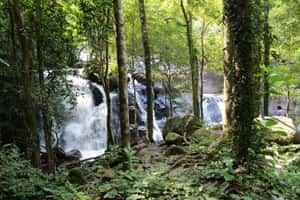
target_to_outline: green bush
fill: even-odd
[[[83,199],[87,199],[85,196],[77,192],[75,188],[68,182],[66,178],[68,174],[67,171],[60,171],[56,175],[52,174],[48,175],[43,174],[41,170],[32,167],[29,161],[23,159],[19,151],[16,146],[12,145],[6,145],[1,148],[0,153],[0,199],[7,200],[42,200],[49,199],[58,200]]]

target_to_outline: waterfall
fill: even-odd
[[[67,79],[72,82],[77,94],[76,98],[77,103],[74,107],[65,99],[65,109],[67,118],[57,130],[58,132],[59,144],[66,152],[75,149],[80,151],[83,159],[96,156],[103,154],[107,147],[107,110],[105,94],[102,86],[84,79],[77,75],[69,75]],[[134,97],[134,90],[133,83],[135,84],[136,94],[136,98],[130,101],[131,105],[137,105],[138,111],[138,131],[146,132],[147,114],[147,104],[146,87],[138,81],[129,76],[128,89],[129,96]],[[205,94],[203,103],[204,111],[204,117],[208,127],[217,124],[221,124],[223,119],[223,100],[221,95],[211,95]],[[163,140],[161,129],[165,123],[166,117],[159,109],[166,110],[168,106],[165,103],[165,95],[155,94],[155,104],[159,108],[153,112],[153,140],[158,143]],[[119,97],[117,92],[110,92],[112,117],[111,121],[114,143],[121,144],[119,109]],[[191,111],[191,93],[181,93],[179,97],[174,100],[174,115],[180,115],[185,114]]]
[[[80,93],[76,98],[77,99],[77,103],[74,109],[70,110],[70,116],[68,120],[64,122],[61,128],[60,133],[61,146],[63,147],[65,151],[69,151],[73,149],[79,150],[82,154],[82,159],[91,157],[96,156],[101,154],[105,151],[107,143],[107,130],[106,123],[107,109],[105,101],[105,98],[102,98],[103,102],[95,106],[95,101],[93,97],[93,93],[91,87],[97,88],[101,93],[103,97],[104,97],[104,92],[102,87],[77,76],[69,76],[68,80],[72,81],[75,88],[77,88]],[[66,107],[70,108],[71,105],[66,104]]]
[[[210,94],[206,94],[204,95],[203,108],[204,120],[206,123],[206,124],[208,127],[219,124],[222,124],[223,120],[224,112],[224,105],[222,95]]]
[[[136,92],[136,101],[141,119],[144,124],[148,123],[147,122],[147,114],[146,110],[147,106],[147,97],[145,93],[146,89],[146,86],[143,85],[136,80],[135,80],[130,76],[129,75],[128,92],[133,95],[134,95],[134,88],[133,81],[134,81]],[[156,119],[155,116],[154,109],[153,111],[153,140],[158,143],[162,141],[163,141],[162,133],[159,127]]]
[[[223,98],[221,94],[204,94],[203,101],[203,108],[204,120],[206,124],[207,127],[210,127],[214,125],[222,124],[223,120],[224,112],[224,107]],[[182,115],[190,113],[192,113],[192,94],[189,92],[182,92],[179,96],[175,98],[173,103],[174,109],[173,115],[175,116]],[[163,127],[166,120],[165,117],[160,119],[161,124],[160,127]],[[166,99],[165,95],[160,95],[156,98],[161,101],[163,100],[161,99]],[[162,105],[156,101],[158,106],[164,110],[164,106],[160,106]],[[167,105],[166,101],[164,105]]]

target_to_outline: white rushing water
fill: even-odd
[[[79,150],[82,154],[82,159],[96,156],[104,153],[107,145],[107,132],[106,123],[107,109],[104,96],[104,92],[102,87],[98,85],[76,76],[69,76],[68,78],[78,90],[80,94],[77,97],[77,104],[74,109],[71,110],[71,114],[70,119],[65,122],[62,128],[61,133],[62,146],[65,151],[69,151],[73,149]],[[93,95],[89,84],[93,84],[93,86],[99,89],[102,93],[104,102],[96,106],[93,99]]]
[[[82,155],[82,159],[93,157],[103,154],[107,147],[107,111],[105,95],[103,87],[84,79],[79,76],[68,76],[68,80],[72,81],[72,85],[77,89],[78,93],[76,97],[77,103],[73,109],[66,99],[65,108],[69,112],[67,120],[63,123],[59,130],[59,145],[66,151],[70,151],[75,149],[80,151]],[[221,95],[210,95],[206,94],[204,98],[204,116],[207,126],[211,126],[217,124],[221,124],[223,120],[223,113],[224,107]],[[145,126],[147,121],[147,114],[146,110],[147,106],[147,99],[145,91],[146,87],[142,84],[135,80],[136,98],[136,102],[141,122],[140,126]],[[112,123],[113,135],[115,143],[120,143],[121,139],[119,120],[119,101],[117,92],[112,92],[110,96],[112,104]],[[186,114],[191,108],[191,100],[188,93],[183,93],[181,97],[175,99],[176,104],[183,104],[183,107],[176,107],[174,111],[174,115]],[[163,141],[163,136],[158,124],[159,122],[162,128],[165,121],[165,117],[157,121],[154,112],[154,121],[153,140],[158,143]],[[128,84],[128,90],[129,94],[134,95],[133,79],[129,76],[130,80]],[[96,89],[103,101],[96,103],[93,92]],[[163,96],[157,98],[164,98]]]
[[[208,127],[219,124],[223,124],[224,108],[223,95],[213,94],[206,94],[204,95],[203,108],[204,120],[206,123]]]
[[[135,87],[136,91],[136,102],[138,106],[139,112],[140,115],[142,119],[141,119],[146,125],[147,119],[147,114],[146,110],[147,106],[147,100],[146,95],[140,95],[144,92],[141,91],[145,91],[145,86],[138,82],[139,81],[134,80]],[[158,143],[164,140],[163,139],[162,133],[158,125],[157,120],[156,121],[154,110],[153,112],[153,140],[157,143]],[[130,80],[128,84],[128,92],[134,95],[134,91],[133,80],[131,76],[129,76]]]

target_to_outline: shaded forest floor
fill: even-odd
[[[124,199],[132,200],[137,199],[226,199],[242,199],[246,200],[255,199],[300,199],[300,145],[292,144],[283,146],[273,143],[267,146],[264,151],[258,154],[253,162],[234,168],[230,140],[223,138],[217,134],[198,133],[189,138],[188,144],[178,145],[151,145],[141,144],[136,146],[131,150],[123,150],[113,146],[110,151],[94,161],[70,168],[60,168],[55,175],[47,176],[30,167],[24,168],[27,162],[21,159],[16,150],[11,151],[11,147],[2,150],[0,156],[1,161],[0,175],[5,178],[0,181],[1,194],[0,199],[47,199]],[[22,188],[16,188],[16,184],[22,184]]]

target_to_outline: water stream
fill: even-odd
[[[59,144],[66,152],[75,149],[80,151],[83,159],[103,154],[107,146],[107,131],[106,122],[107,110],[104,91],[102,86],[96,84],[77,76],[69,75],[68,79],[78,91],[79,95],[76,96],[77,103],[74,108],[66,101],[65,106],[68,111],[68,119],[63,123],[58,131],[59,133]],[[223,109],[223,101],[221,95],[206,94],[204,100],[204,117],[207,124],[209,126],[222,123]],[[139,127],[144,127],[145,130],[147,114],[146,112],[147,104],[146,89],[144,85],[135,80],[136,98],[136,104],[138,109],[139,123]],[[110,95],[112,107],[112,129],[114,142],[120,144],[121,141],[119,115],[119,100],[117,92],[111,92]],[[174,100],[175,109],[174,114],[177,115],[187,114],[191,109],[191,97],[190,93],[182,93],[182,95]],[[153,110],[154,114],[154,124],[153,137],[154,141],[158,143],[162,141],[163,139],[161,130],[166,120],[166,117],[156,118],[156,114]],[[129,95],[134,95],[133,79],[129,75],[128,90]],[[166,107],[167,104],[162,100],[167,98],[157,95],[154,102],[160,102],[160,106]],[[95,98],[95,91],[98,94]]]

